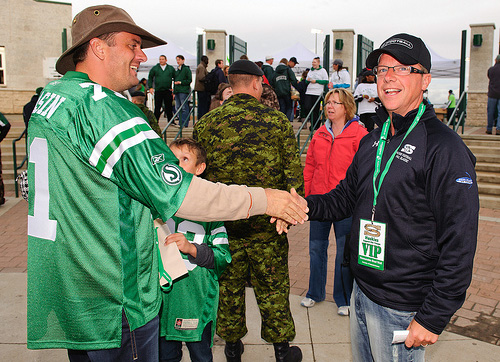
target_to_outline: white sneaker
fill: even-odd
[[[303,307],[310,308],[314,306],[316,302],[313,299],[306,297],[301,301],[301,304]]]
[[[344,316],[348,316],[349,314],[349,306],[342,306],[338,308],[338,315]]]

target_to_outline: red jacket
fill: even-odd
[[[334,140],[331,134],[327,129],[325,125],[321,126],[315,134],[307,151],[306,164],[304,170],[305,194],[307,196],[313,194],[324,194],[335,188],[340,181],[345,178],[346,172],[351,163],[355,153],[357,152],[360,140],[368,133],[366,129],[355,120],[352,120]]]

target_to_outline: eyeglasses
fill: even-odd
[[[342,105],[344,103],[340,102],[337,102],[333,100],[328,101],[326,104],[332,106],[338,105]]]
[[[376,75],[381,76],[383,77],[387,75],[388,71],[392,68],[394,72],[394,74],[399,75],[408,75],[412,73],[422,74],[426,73],[422,70],[411,66],[403,65],[400,65],[391,67],[385,66],[375,66],[373,69],[373,73]]]

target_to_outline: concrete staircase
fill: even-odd
[[[462,135],[463,140],[476,157],[476,171],[481,207],[497,209],[500,209],[500,136],[492,135]]]

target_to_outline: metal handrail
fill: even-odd
[[[17,160],[16,143],[21,140],[23,136],[27,135],[27,129],[25,128],[23,132],[22,132],[20,136],[12,141],[13,151],[13,166],[15,190],[15,198],[19,197],[19,193],[17,179],[18,175],[17,171],[22,168],[27,161],[28,160],[28,156],[26,154],[20,166],[18,168],[17,164]],[[27,139],[25,139],[26,143],[26,147],[27,145]]]
[[[172,117],[168,122],[164,129],[162,130],[161,135],[165,142],[167,142],[167,136],[166,132],[168,128],[174,121],[174,120],[178,115],[187,101],[188,102],[194,92],[192,88],[190,92],[188,95],[185,100],[181,104],[178,108],[175,113]],[[174,138],[174,140],[178,138],[179,136],[182,137],[183,122],[181,121],[179,116],[179,121],[180,129]],[[189,119],[194,111],[194,107],[190,107],[190,111],[189,112],[188,117]],[[193,117],[193,121],[194,123],[194,119]]]
[[[305,119],[302,123],[297,132],[295,136],[296,136],[297,141],[299,149],[300,147],[300,138],[301,132],[311,117],[314,110],[319,103],[320,102],[324,100],[324,94],[321,94],[321,95],[316,101],[308,114]],[[323,107],[314,125],[311,125],[311,131],[302,147],[299,152],[300,157],[303,153],[308,143],[314,134],[316,127],[316,125],[323,119],[324,111],[324,107]]]
[[[467,93],[468,92],[464,91],[459,98],[458,103],[457,101],[456,106],[450,117],[451,118],[447,120],[447,126],[451,125],[454,131],[457,131],[460,126],[462,127],[462,134],[464,133],[466,114],[466,107]],[[459,111],[460,113],[458,118],[458,122],[455,122],[455,116]],[[459,107],[462,106],[464,107]]]

